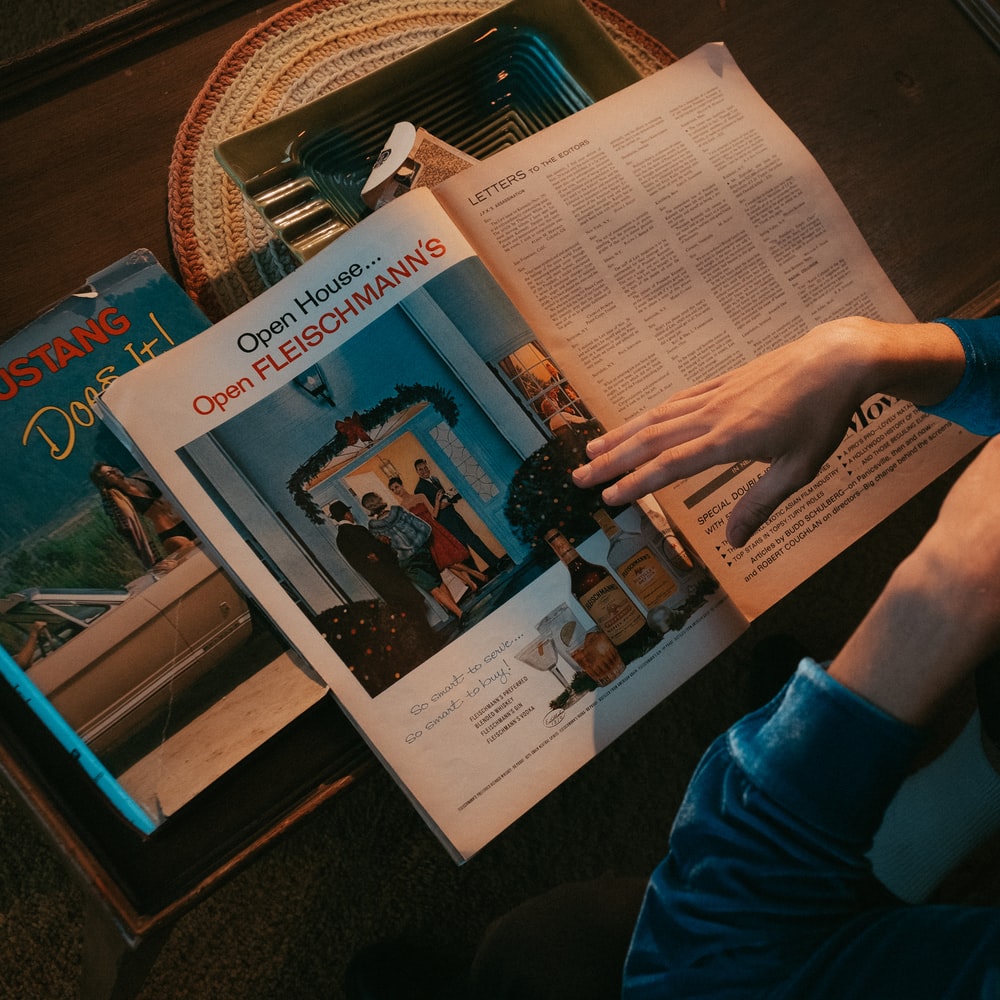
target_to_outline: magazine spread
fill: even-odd
[[[292,661],[290,652],[265,621],[253,621],[246,598],[206,552],[181,516],[94,413],[94,401],[107,380],[146,364],[204,330],[209,323],[148,251],[136,251],[90,278],[86,284],[0,347],[0,390],[8,474],[0,485],[0,508],[3,512],[0,607],[0,671],[134,824],[146,833],[324,694],[325,686]],[[259,718],[249,722],[246,698],[253,687]]]
[[[155,470],[208,543],[315,670],[457,860],[468,858],[732,642],[755,616],[973,446],[977,439],[910,413],[889,398],[868,403],[836,466],[774,519],[766,535],[782,557],[749,565],[723,548],[714,520],[755,469],[726,469],[637,506],[609,511],[569,481],[588,437],[679,388],[790,338],[819,319],[846,311],[903,317],[904,310],[817,168],[761,103],[719,45],[711,47],[430,190],[415,190],[393,200],[275,286],[192,342],[111,384],[100,399],[104,416],[144,466]],[[779,182],[755,228],[731,187],[707,173],[713,167],[748,172],[735,190]],[[643,188],[620,165],[623,150],[636,165],[641,142],[650,146],[645,180],[668,219],[636,206]],[[745,155],[683,154],[680,144],[745,133]],[[704,248],[702,270],[674,244],[682,218],[697,215]],[[784,271],[760,231],[781,217],[795,232],[783,234]],[[704,108],[704,121],[682,128],[665,121],[675,102]],[[805,303],[793,275],[808,267],[825,293]],[[577,185],[556,177],[558,163],[576,158]],[[774,266],[785,296],[767,299]],[[669,131],[677,150],[662,152]],[[758,255],[737,252],[749,240]]]

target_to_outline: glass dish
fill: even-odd
[[[215,157],[269,226],[301,261],[310,257],[368,214],[360,192],[394,124],[406,120],[477,158],[483,158],[639,79],[638,73],[579,0],[515,0],[406,55],[386,67],[283,116],[218,144]]]

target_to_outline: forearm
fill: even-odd
[[[841,365],[848,376],[854,371],[865,387],[863,399],[879,391],[912,402],[923,409],[957,423],[978,434],[989,436],[1000,433],[1000,315],[983,319],[947,319],[921,324],[894,324],[859,318],[852,318],[823,325],[806,336],[818,335],[829,342],[830,350],[843,351],[846,359]]]
[[[819,325],[795,342],[780,349],[776,356],[782,367],[791,366],[811,390],[818,393],[823,382],[836,378],[846,402],[858,405],[871,395],[881,392],[924,406],[933,406],[945,399],[959,385],[966,368],[967,350],[954,330],[942,322],[918,323],[892,323],[861,317],[847,317]]]
[[[934,525],[910,556],[899,565],[874,606],[830,667],[830,675],[852,690],[902,721],[918,725],[928,722],[940,700],[1000,644],[1000,526],[995,515],[996,496],[1000,485],[1000,437],[990,441],[949,492]]]
[[[829,667],[830,675],[855,693],[901,721],[918,727],[928,724],[941,700],[975,668],[986,651],[965,617],[966,608],[952,606],[943,576],[940,586],[935,586],[929,569],[921,559],[911,558],[898,567],[886,589]]]

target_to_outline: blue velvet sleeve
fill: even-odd
[[[650,880],[625,967],[624,1000],[704,1000],[840,1000],[844,997],[906,996],[909,1000],[988,997],[1000,974],[1000,910],[870,905],[871,874],[864,855],[886,806],[907,771],[919,734],[839,685],[811,660],[805,660],[779,699],[738,723],[707,752],[692,780],[671,834],[671,850]]]
[[[962,344],[966,357],[966,368],[961,382],[948,398],[934,406],[921,408],[926,412],[954,422],[976,434],[992,436],[1000,432],[1000,315],[984,319],[972,320],[943,318],[936,320],[952,329]]]

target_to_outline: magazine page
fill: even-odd
[[[569,482],[587,434],[599,430],[570,378],[556,365],[428,191],[418,189],[390,203],[270,290],[192,342],[110,385],[101,399],[107,421],[128,435],[142,462],[157,471],[205,538],[303,656],[329,684],[336,698],[457,859],[469,857],[734,640],[747,624],[670,529],[634,508],[606,512]],[[539,404],[554,397],[565,402],[566,425],[554,432]]]
[[[723,45],[711,44],[651,76],[443,182],[434,191],[601,420],[608,426],[624,421],[687,386],[697,384],[794,339],[822,321],[855,314],[897,321],[912,319],[815,160],[752,88]],[[752,618],[781,597],[974,447],[977,439],[891,398],[876,396],[860,407],[842,447],[807,492],[777,512],[749,546],[734,551],[723,538],[726,512],[766,468],[756,463],[719,468],[664,491],[660,498],[743,612]]]
[[[147,833],[323,695],[325,687],[291,660],[287,647],[263,621],[254,621],[246,598],[206,552],[182,515],[93,413],[100,387],[124,372],[144,366],[204,330],[209,322],[148,251],[136,251],[91,277],[87,283],[0,346],[0,401],[6,474],[0,484],[0,641],[7,656],[0,657],[0,673],[134,823]]]

